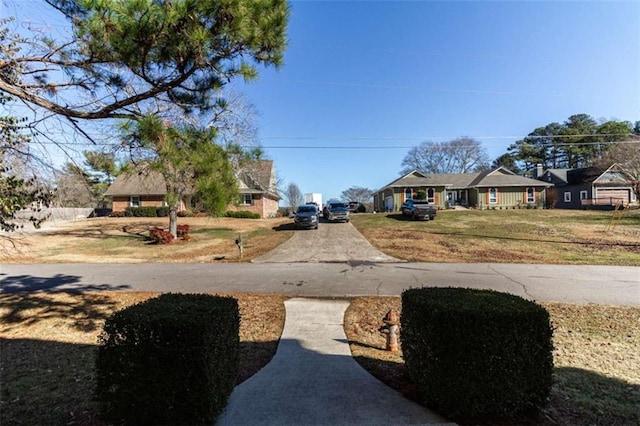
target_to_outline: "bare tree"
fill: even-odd
[[[489,157],[485,149],[478,140],[467,137],[461,137],[447,142],[438,142],[426,141],[415,147],[411,148],[403,160],[402,165],[404,166],[403,173],[407,173],[414,170],[429,174],[460,173],[467,173],[488,168]]]
[[[371,203],[373,198],[373,191],[367,188],[354,186],[342,192],[341,197],[343,201],[348,202],[359,202],[364,204]]]
[[[640,137],[633,137],[627,141],[621,142],[611,143],[600,160],[595,164],[599,164],[604,167],[608,167],[615,163],[619,165],[622,170],[631,178],[634,192],[637,200],[640,200]]]
[[[288,203],[290,208],[294,211],[296,210],[298,206],[302,204],[304,200],[303,194],[297,184],[291,182],[287,187],[285,191],[284,196]]]
[[[71,163],[67,163],[62,171],[56,177],[56,181],[55,204],[60,207],[96,207],[98,200],[94,195],[90,186],[90,177],[85,171]]]

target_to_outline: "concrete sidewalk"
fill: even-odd
[[[344,300],[291,299],[285,302],[286,312],[286,322],[276,355],[268,365],[255,375],[237,387],[231,395],[228,406],[218,420],[218,425],[368,425],[443,424],[446,420],[404,397],[369,374],[352,358],[343,327],[343,317],[349,302]]]

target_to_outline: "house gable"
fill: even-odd
[[[627,173],[622,170],[616,163],[606,170],[599,176],[594,180],[594,184],[606,184],[604,185],[614,184],[629,185],[632,181],[632,180]]]
[[[276,201],[281,199],[277,191],[276,184],[275,171],[273,165],[273,161],[269,160],[262,160],[247,164],[241,171],[237,173],[238,186],[241,194],[261,194]]]
[[[537,179],[546,182],[555,186],[562,186],[568,184],[567,177],[567,173],[570,169],[548,169]]]

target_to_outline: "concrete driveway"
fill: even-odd
[[[337,262],[373,262],[377,263],[394,262],[401,262],[400,260],[382,253],[370,244],[355,228],[351,223],[329,223],[321,221],[317,230],[297,230],[292,238],[267,254],[253,260],[254,263],[292,263],[305,262],[314,263]]]

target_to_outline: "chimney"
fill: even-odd
[[[543,165],[539,163],[536,165],[535,176],[533,176],[537,179],[539,179],[542,177],[543,173]]]

